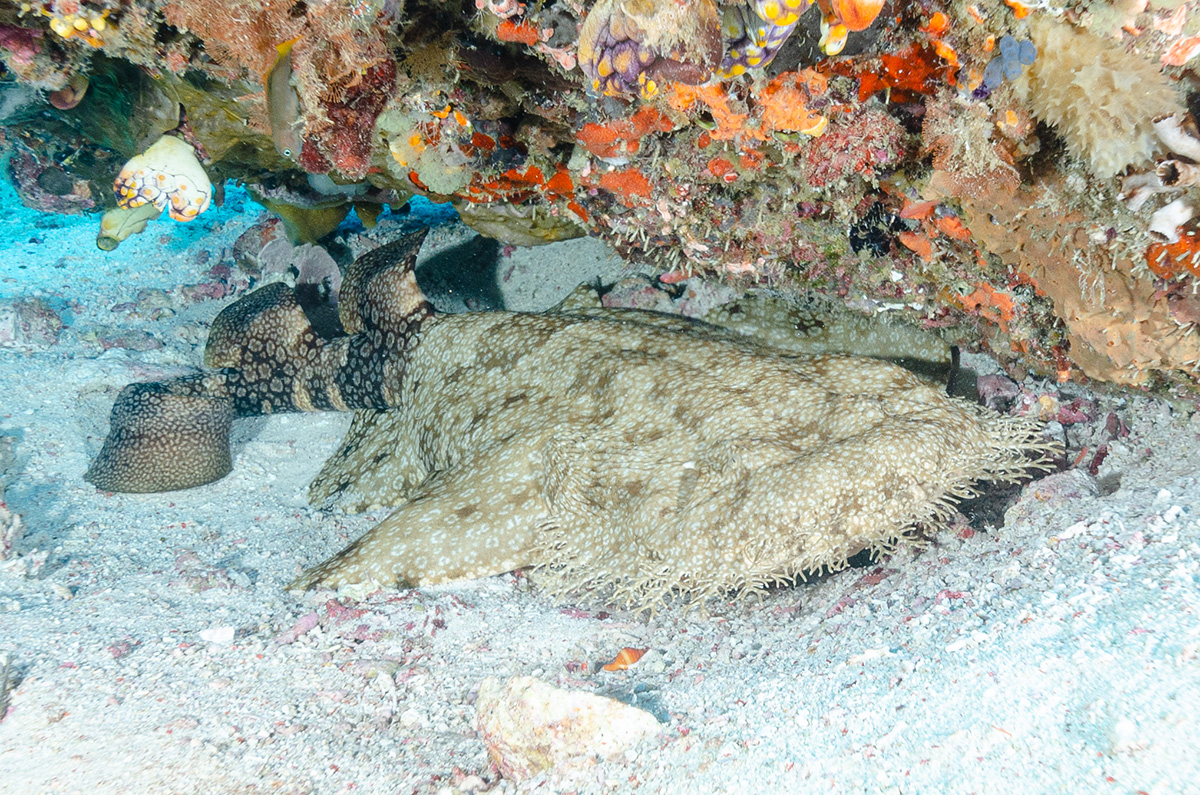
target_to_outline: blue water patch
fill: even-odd
[[[172,220],[166,213],[147,224],[146,230],[123,241],[114,251],[101,251],[95,244],[101,217],[99,211],[76,215],[50,213],[24,206],[11,182],[6,160],[0,166],[0,298],[58,293],[69,283],[77,287],[109,289],[115,279],[141,287],[169,286],[181,278],[199,279],[203,269],[199,263],[189,266],[193,273],[185,276],[172,269],[177,262],[188,262],[211,244],[206,240],[218,230],[229,232],[235,227],[249,228],[264,211],[245,189],[230,181],[225,182],[223,206],[212,206],[194,221],[183,223]],[[407,203],[407,210],[389,206],[380,217],[401,222],[407,227],[440,226],[457,222],[458,214],[450,203],[437,204],[417,195]],[[358,219],[352,213],[343,226],[362,228]]]
[[[422,196],[413,196],[406,204],[399,207],[387,205],[377,220],[399,222],[407,228],[434,227],[455,223],[459,220],[459,215],[451,203],[435,203]],[[336,229],[340,233],[362,233],[365,227],[355,212],[351,212]],[[401,209],[406,206],[406,210]]]
[[[225,203],[220,207],[213,206],[195,221],[184,223],[173,221],[165,214],[148,224],[144,232],[129,238],[113,251],[102,251],[95,244],[102,213],[92,212],[77,215],[50,213],[25,206],[11,182],[5,161],[0,182],[0,298],[60,292],[69,282],[77,287],[119,279],[146,287],[169,283],[166,273],[172,260],[184,257],[217,229],[239,222],[247,226],[255,220],[246,212],[256,210],[246,191],[231,182],[225,184]]]
[[[423,225],[437,226],[457,222],[459,215],[451,203],[435,203],[422,196],[415,196],[409,201],[410,213],[414,220],[419,220]]]

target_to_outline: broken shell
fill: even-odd
[[[210,204],[213,188],[190,143],[166,133],[141,154],[130,159],[121,170],[114,183],[118,204],[122,208],[131,209],[150,203],[160,210],[167,209],[171,218],[180,221],[190,221],[207,209]]]
[[[649,649],[641,649],[626,647],[621,649],[612,662],[607,664],[602,667],[604,671],[613,672],[627,669],[639,661]]]
[[[48,99],[52,106],[61,110],[68,110],[77,106],[86,94],[89,84],[89,79],[86,75],[75,73],[69,78],[66,86],[49,94]]]

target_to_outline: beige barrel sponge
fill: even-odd
[[[1036,118],[1053,126],[1072,152],[1099,178],[1113,177],[1128,166],[1142,164],[1151,158],[1158,143],[1152,127],[1156,117],[1181,111],[1182,105],[1178,92],[1156,63],[1124,50],[1118,41],[1101,37],[1046,16],[1040,16],[1030,24],[1030,34],[1039,54],[1028,70],[1029,101]]]

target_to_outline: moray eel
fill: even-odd
[[[128,385],[116,400],[109,437],[86,477],[103,490],[156,491],[200,485],[229,472],[228,434],[233,417],[282,411],[357,410],[349,435],[309,488],[313,502],[338,500],[349,509],[398,505],[392,515],[336,556],[302,574],[292,588],[337,587],[354,584],[414,587],[543,565],[547,589],[557,594],[590,591],[609,601],[652,609],[676,590],[697,599],[732,591],[746,594],[819,570],[841,568],[860,549],[886,549],[918,527],[936,528],[979,480],[1013,481],[1047,464],[1051,448],[1034,422],[999,415],[953,398],[891,363],[852,356],[790,354],[702,323],[638,310],[576,310],[540,315],[498,312],[435,316],[412,275],[421,234],[378,248],[351,265],[338,307],[347,336],[324,340],[313,331],[289,287],[271,284],[230,305],[215,320],[205,355],[211,371],[162,383]]]

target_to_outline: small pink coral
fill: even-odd
[[[482,10],[486,8],[488,11],[501,19],[507,19],[511,17],[523,14],[525,10],[525,5],[515,0],[476,0],[476,8]]]
[[[375,142],[375,123],[392,93],[397,74],[395,62],[385,61],[367,69],[357,84],[346,89],[341,99],[329,102],[325,109],[331,125],[313,136],[317,139],[316,150],[311,152],[310,139],[305,140],[301,153],[300,164],[311,173],[324,173],[329,171],[331,166],[347,178],[360,179],[366,176]]]

